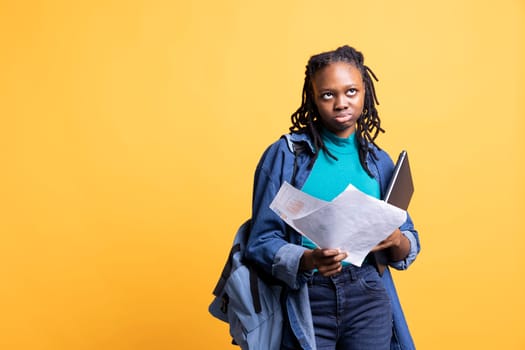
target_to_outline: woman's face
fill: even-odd
[[[355,130],[357,121],[363,111],[365,96],[365,88],[360,71],[352,64],[344,62],[334,62],[316,72],[312,78],[312,83],[315,103],[319,112],[323,125],[330,131],[339,137],[346,138],[350,136]]]

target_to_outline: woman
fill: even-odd
[[[363,55],[348,45],[335,50],[312,56],[308,62],[302,96],[302,104],[292,116],[291,134],[271,145],[263,155],[256,169],[252,213],[252,229],[246,252],[246,258],[284,285],[283,302],[284,317],[282,349],[411,349],[414,348],[388,268],[382,276],[377,272],[372,253],[359,268],[343,261],[348,254],[337,249],[321,249],[286,225],[268,206],[284,181],[291,182],[303,191],[324,200],[332,200],[350,184],[371,196],[381,198],[392,175],[393,163],[390,157],[376,145],[375,140],[381,129],[371,71],[364,63]],[[418,235],[408,215],[406,222],[372,250],[383,250],[389,258],[389,265],[397,269],[406,269],[415,259],[420,249]]]

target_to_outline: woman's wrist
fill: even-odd
[[[408,255],[410,251],[410,242],[408,238],[403,234],[402,233],[399,240],[399,244],[393,246],[388,249],[388,252],[390,260],[394,262],[400,261],[406,258]]]
[[[299,265],[300,271],[306,271],[314,269],[316,267],[315,264],[313,257],[313,250],[309,249],[308,249],[306,250],[305,250],[300,260],[300,264]]]

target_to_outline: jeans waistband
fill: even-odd
[[[335,275],[328,277],[322,275],[318,272],[314,273],[311,277],[308,282],[309,285],[328,284],[333,284],[329,282],[334,282],[340,280],[345,280],[353,282],[363,277],[368,274],[373,273],[378,273],[376,268],[373,264],[369,263],[365,263],[360,267],[353,265],[347,265],[343,266],[342,271]]]

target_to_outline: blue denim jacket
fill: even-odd
[[[284,181],[291,182],[294,166],[293,143],[302,145],[304,150],[300,152],[297,159],[294,185],[301,189],[310,172],[308,165],[314,154],[314,149],[308,135],[292,133],[283,137],[268,147],[262,156],[256,169],[254,181],[252,217],[252,229],[246,249],[246,258],[256,264],[259,269],[276,279],[286,287],[285,308],[293,331],[303,349],[315,349],[315,339],[306,282],[312,273],[299,271],[299,264],[305,248],[301,246],[301,235],[290,228],[268,207]],[[395,288],[390,272],[387,268],[383,275],[384,284],[390,297],[393,311],[393,333],[391,349],[415,349]],[[375,178],[379,181],[382,195],[384,194],[394,168],[394,163],[386,152],[376,149],[377,160],[369,154],[367,161],[368,166]],[[418,234],[414,228],[411,218],[407,214],[407,221],[399,228],[412,244],[408,257],[402,261],[390,263],[390,266],[399,270],[406,269],[415,259],[420,250]]]

